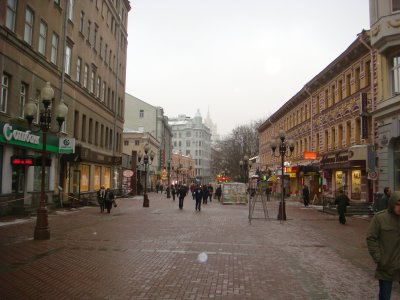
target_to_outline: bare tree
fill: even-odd
[[[231,133],[217,143],[212,151],[211,163],[212,173],[214,177],[218,174],[227,170],[230,177],[234,180],[240,180],[242,177],[239,162],[246,155],[250,158],[256,156],[258,153],[258,146],[259,144],[257,128],[263,122],[260,120],[258,121],[254,121],[249,124],[244,125],[240,125],[233,129]]]

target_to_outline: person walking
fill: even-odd
[[[106,189],[105,198],[105,208],[107,209],[107,213],[110,213],[111,211],[114,199],[114,192],[108,188]]]
[[[216,195],[218,199],[219,203],[220,202],[222,194],[222,189],[220,185],[219,185],[216,190]]]
[[[370,223],[368,228],[366,240],[369,253],[376,264],[375,278],[379,280],[379,300],[388,300],[391,298],[391,294],[393,281],[400,281],[400,192],[395,192],[389,197],[388,208],[381,211],[375,214]]]
[[[171,186],[171,191],[173,199],[174,202],[175,200],[175,196],[177,191],[176,190],[174,185]]]
[[[208,193],[209,201],[212,202],[213,190],[214,192],[213,186],[210,184],[208,187],[208,191],[209,195]]]
[[[105,197],[106,191],[104,186],[103,184],[99,190],[98,189],[97,196],[97,200],[100,207],[100,212],[103,213],[105,208]]]
[[[177,194],[179,201],[179,209],[183,209],[184,197],[185,199],[186,193],[186,188],[182,185],[180,186],[179,186]]]
[[[195,206],[196,211],[201,211],[201,204],[203,197],[203,191],[199,185],[195,190],[194,192],[195,198],[196,203]]]
[[[391,195],[391,191],[389,187],[385,187],[384,189],[384,193],[381,199],[377,204],[376,208],[377,212],[381,211],[388,208],[389,199]]]
[[[303,202],[305,207],[308,207],[309,203],[309,190],[307,185],[304,185],[303,190]]]
[[[350,203],[350,201],[348,197],[344,193],[342,189],[339,189],[338,194],[335,199],[335,205],[337,205],[337,210],[339,214],[339,222],[344,225],[346,223],[346,219],[345,215],[347,207]]]
[[[209,195],[208,189],[207,185],[204,185],[203,188],[203,204],[207,204],[208,195]]]

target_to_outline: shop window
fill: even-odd
[[[80,187],[80,191],[83,192],[88,192],[90,188],[90,165],[81,164],[81,172]]]
[[[352,174],[351,193],[351,198],[359,200],[360,198],[361,200],[361,170],[352,170]]]
[[[344,188],[345,182],[345,174],[341,171],[336,171],[335,174],[335,190],[337,191]]]
[[[104,170],[103,181],[105,188],[110,188],[111,186],[111,169],[109,167],[105,167]]]
[[[34,166],[34,173],[33,190],[37,192],[41,191],[41,182],[42,170],[42,166]],[[50,167],[45,167],[45,190],[49,191],[49,181]]]
[[[94,174],[93,181],[94,179],[93,185],[93,189],[96,191],[100,189],[101,183],[101,166],[95,166],[94,170]]]

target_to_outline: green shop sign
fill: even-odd
[[[31,131],[21,127],[14,125],[8,123],[0,122],[0,143],[19,146],[40,151],[44,147],[42,142],[43,138],[41,131],[37,133]],[[58,142],[58,137],[48,133],[47,137],[47,141],[46,150],[49,152],[59,153]]]

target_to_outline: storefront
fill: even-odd
[[[372,192],[368,184],[366,169],[366,160],[352,160],[349,156],[347,151],[332,155],[323,157],[321,164],[321,168],[323,171],[323,186],[325,195],[328,195],[334,197],[339,190],[343,190],[348,197],[352,200],[361,201],[370,201]]]
[[[17,119],[14,123],[8,123],[0,122],[0,162],[1,170],[0,175],[1,179],[0,190],[0,201],[4,203],[2,206],[5,211],[16,205],[25,206],[36,206],[39,201],[39,196],[41,188],[42,158],[42,135],[40,132],[36,133],[23,126],[24,122]],[[54,193],[58,192],[53,190],[57,185],[57,181],[56,170],[58,165],[59,149],[60,139],[55,135],[48,133],[47,138],[46,150],[47,154],[45,165],[45,188],[48,198],[48,202],[53,201]]]
[[[122,178],[122,172],[121,168],[122,157],[114,157],[99,153],[88,148],[77,146],[74,154],[63,155],[61,159],[62,164],[61,173],[65,194],[75,199],[90,198],[88,194],[92,194],[99,190],[101,186],[114,189],[119,191],[122,187],[121,176]],[[68,202],[66,199],[64,202]]]

